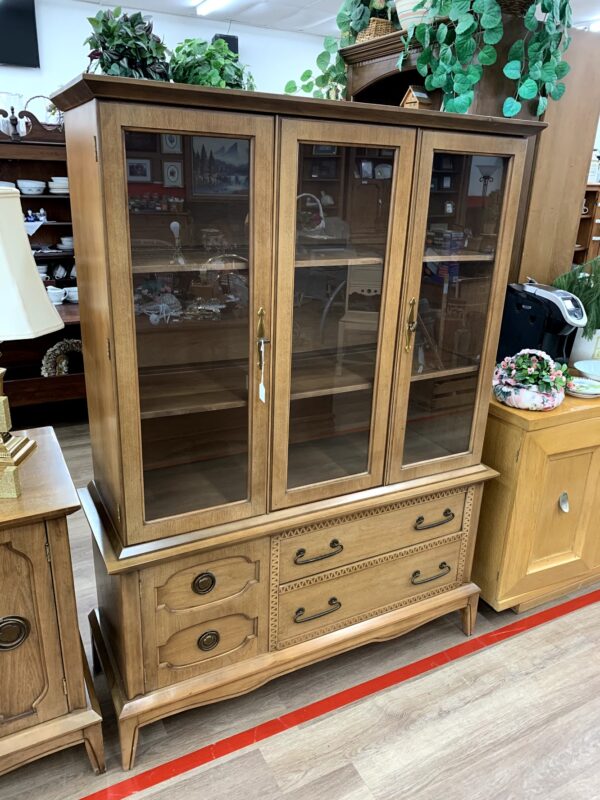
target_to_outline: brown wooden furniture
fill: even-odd
[[[600,253],[600,184],[587,184],[582,207],[573,260],[577,263],[582,264],[597,257]]]
[[[496,611],[510,608],[521,611],[559,596],[600,578],[600,543],[597,536],[600,511],[600,403],[596,400],[583,400],[567,396],[559,408],[550,412],[522,412],[492,401],[482,457],[499,472],[500,476],[486,485],[482,503],[480,529],[476,546],[473,575],[481,589],[482,596]]]
[[[42,359],[49,348],[63,339],[81,339],[78,304],[65,304],[57,307],[66,325],[64,330],[33,340],[3,343],[0,347],[0,366],[7,369],[5,389],[12,408],[85,399],[85,381],[82,369],[66,375],[43,377],[40,372]],[[16,137],[0,132],[0,180],[16,183],[18,179],[50,181],[52,177],[65,176],[67,172],[64,131],[56,126],[44,126],[30,112],[22,112],[18,115],[26,120],[28,127],[26,135]],[[57,280],[52,277],[53,270],[61,263],[69,273],[74,264],[74,251],[59,251],[56,247],[62,236],[72,235],[70,195],[50,194],[47,188],[43,195],[21,195],[23,211],[45,209],[49,220],[30,237],[36,263],[47,265],[50,278],[45,285],[64,287],[76,286],[76,279],[68,276]],[[0,117],[9,115],[0,109]]]
[[[85,75],[56,95],[55,102],[66,111],[95,481],[81,496],[95,539],[99,609],[91,617],[95,645],[108,677],[119,723],[124,768],[133,763],[139,727],[180,710],[240,694],[286,672],[365,643],[393,637],[452,610],[461,609],[465,633],[472,632],[479,590],[469,576],[483,482],[496,474],[480,461],[489,390],[528,137],[540,130],[540,124],[443,115],[435,112],[207,89]],[[190,182],[186,187],[187,239],[148,242],[132,234],[130,200],[145,178],[137,148],[140,134],[179,136]],[[336,202],[321,212],[314,197],[315,176],[305,165],[326,157],[346,167],[331,166],[326,190]]]
[[[21,466],[22,495],[16,500],[1,500],[0,512],[0,775],[57,750],[84,743],[92,766],[97,773],[105,770],[100,715],[79,636],[66,517],[78,509],[78,499],[53,431],[47,427],[25,432],[38,443],[36,450]]]

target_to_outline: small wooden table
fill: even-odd
[[[0,500],[0,775],[57,750],[83,743],[95,772],[105,771],[100,709],[95,696],[79,635],[66,517],[79,508],[78,498],[53,430],[47,427],[25,432],[37,442],[37,448],[21,466],[22,494],[18,499]]]

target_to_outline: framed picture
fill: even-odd
[[[323,144],[313,145],[313,155],[337,155],[337,146],[333,145]]]
[[[131,159],[127,158],[127,178],[128,182],[151,182],[151,159]]]
[[[373,162],[369,160],[360,160],[360,176],[362,180],[367,180],[373,178]]]
[[[173,134],[161,134],[161,152],[165,154],[182,154],[182,139],[181,135]]]
[[[163,164],[163,185],[166,187],[184,187],[183,174],[183,163],[180,161],[167,162],[166,160]]]
[[[191,190],[194,197],[247,195],[249,191],[249,173],[250,163],[249,140],[242,138],[210,137],[205,136],[192,136],[191,183]]]
[[[453,181],[452,180],[452,176],[450,175],[443,175],[442,178],[442,188],[445,189],[451,189]]]

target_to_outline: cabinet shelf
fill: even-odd
[[[303,259],[298,260],[294,263],[296,268],[314,267],[360,266],[381,266],[383,262],[382,258],[372,257],[340,257],[336,258],[325,258]]]
[[[473,374],[479,372],[479,365],[469,365],[460,367],[437,370],[428,370],[421,373],[413,374],[411,377],[411,383],[414,382],[429,380],[436,380],[451,377],[455,377],[463,375]]]
[[[495,259],[495,254],[476,254],[472,252],[458,253],[452,253],[445,255],[440,254],[423,256],[423,262],[459,262],[464,261],[469,262],[493,262]]]

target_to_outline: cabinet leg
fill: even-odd
[[[461,609],[462,623],[463,631],[466,636],[471,636],[474,630],[476,620],[479,597],[479,593],[469,596],[467,605]]]
[[[83,732],[85,748],[92,767],[96,774],[104,773],[106,770],[102,732],[101,723],[86,728]]]
[[[137,718],[129,718],[123,721],[119,720],[119,734],[121,751],[122,765],[123,770],[128,771],[133,767],[137,748],[139,727]]]

